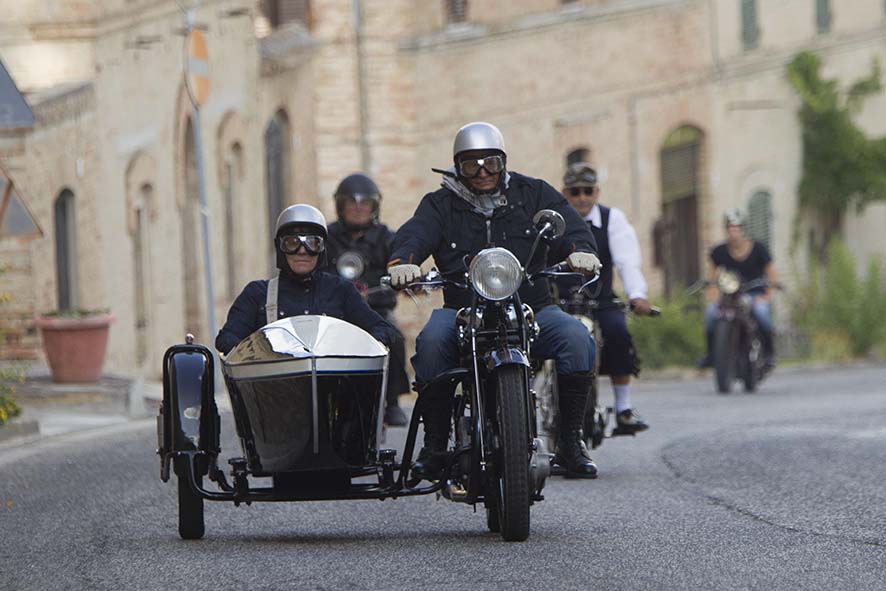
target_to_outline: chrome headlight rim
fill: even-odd
[[[509,250],[499,247],[481,250],[471,261],[468,274],[471,284],[478,294],[485,299],[493,301],[502,301],[512,296],[519,288],[522,282],[523,270],[517,258]]]
[[[340,256],[336,263],[336,269],[340,276],[350,281],[358,280],[363,274],[365,270],[365,264],[362,257],[359,253],[352,251],[347,251]]]
[[[717,274],[716,281],[718,289],[723,293],[727,295],[732,295],[740,290],[741,282],[740,278],[736,272],[725,269],[720,269]]]

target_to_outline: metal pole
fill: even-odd
[[[364,21],[363,5],[361,0],[352,0],[352,9],[354,25],[355,41],[356,72],[357,80],[359,125],[360,135],[359,143],[360,147],[361,167],[364,172],[371,175],[373,166],[371,150],[368,136],[369,130],[369,116],[367,77],[365,58],[364,35],[363,27]]]
[[[207,202],[203,158],[203,150],[200,117],[200,107],[195,103],[191,116],[194,138],[195,159],[200,210],[202,245],[204,258],[207,305],[207,318],[210,343],[214,340],[217,330],[214,305],[214,291],[212,270],[213,266],[210,244],[210,230],[209,210]]]

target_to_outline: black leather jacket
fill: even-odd
[[[468,203],[445,187],[425,195],[412,218],[405,223],[395,235],[390,265],[410,263],[419,265],[431,254],[441,273],[454,275],[464,272],[466,265],[480,250],[492,246],[504,247],[511,251],[521,263],[525,264],[537,232],[532,222],[533,215],[541,209],[552,209],[560,213],[566,221],[566,232],[547,249],[540,246],[527,270],[532,271],[564,260],[573,251],[596,253],[596,244],[589,228],[559,192],[546,182],[512,172],[506,193],[507,205],[497,208],[490,220],[474,211]],[[519,292],[521,300],[537,310],[552,303],[548,280],[538,280],[533,285],[523,284]],[[444,307],[459,308],[470,305],[470,292],[447,287],[444,291]]]
[[[369,307],[352,283],[337,276],[319,272],[303,277],[297,277],[290,273],[281,272],[278,290],[278,318],[302,315],[326,315],[342,319],[358,326],[389,347],[402,337],[396,329]],[[268,280],[251,281],[232,304],[225,324],[216,338],[216,348],[226,355],[243,339],[266,324],[266,303]]]
[[[387,275],[387,263],[390,257],[392,243],[394,235],[385,225],[377,223],[364,230],[354,238],[342,222],[336,221],[329,225],[326,252],[328,264],[326,271],[332,274],[338,274],[336,266],[339,257],[346,252],[355,252],[360,254],[363,259],[365,267],[364,274],[357,279],[369,288],[379,287],[381,276]],[[393,309],[397,305],[396,292],[389,290],[374,290],[366,297],[371,308],[382,313]]]

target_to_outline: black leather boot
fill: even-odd
[[[562,375],[558,377],[559,405],[559,428],[557,440],[557,448],[554,461],[566,470],[565,478],[597,478],[597,467],[591,459],[583,440],[581,431],[589,392],[592,384],[593,374],[588,372],[574,374]]]
[[[424,386],[418,388],[424,431],[424,446],[421,450],[412,468],[412,476],[418,478],[429,480],[440,478],[447,462],[446,448],[449,441],[449,432],[451,420],[452,386],[447,383],[441,386]]]

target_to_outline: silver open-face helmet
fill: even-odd
[[[280,247],[281,237],[287,235],[287,231],[291,230],[297,227],[309,229],[325,241],[328,237],[327,227],[325,217],[316,207],[306,204],[295,204],[284,209],[277,218],[274,237],[277,267],[284,270],[289,268],[286,258]]]

